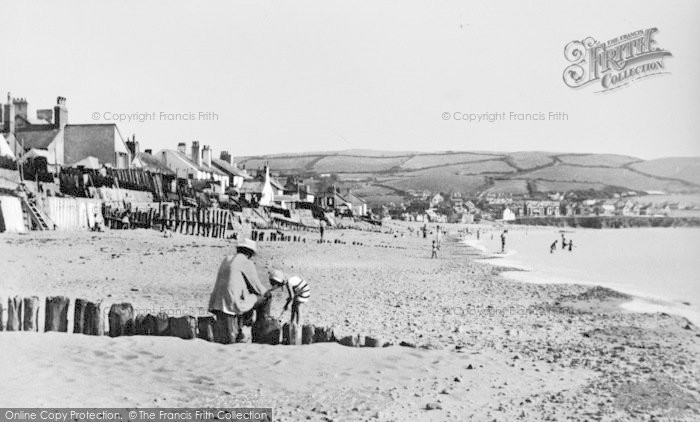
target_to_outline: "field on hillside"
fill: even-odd
[[[566,154],[557,156],[561,161],[567,164],[589,166],[612,167],[620,167],[631,162],[640,161],[636,158],[627,156],[610,154],[587,154],[583,155],[579,154]]]
[[[576,190],[587,190],[592,189],[597,191],[601,191],[605,189],[606,185],[599,183],[573,182],[574,181],[557,181],[535,180],[534,185],[535,191],[540,192],[564,192]]]
[[[446,165],[458,163],[463,163],[484,160],[490,160],[494,158],[494,156],[490,155],[466,153],[445,153],[447,154],[424,155],[419,155],[411,158],[400,166],[403,169],[412,170]]]
[[[554,159],[549,154],[541,152],[517,152],[508,154],[508,161],[517,168],[523,170],[527,170],[547,165],[554,164]]]
[[[314,156],[303,156],[301,157],[277,157],[257,159],[254,158],[242,160],[241,163],[245,165],[247,169],[255,169],[263,167],[266,161],[272,170],[302,170],[306,168],[309,163],[310,163],[319,158]]]
[[[681,179],[692,183],[700,185],[700,159],[696,158],[667,158],[632,164],[632,168],[647,174],[656,176]]]
[[[398,178],[383,182],[383,184],[402,190],[427,190],[431,192],[449,192],[453,190],[461,192],[476,192],[482,189],[486,184],[486,179],[484,176],[472,175],[458,175],[451,173],[447,174],[429,174],[418,176],[410,176]]]
[[[527,181],[518,179],[509,179],[505,180],[494,180],[493,185],[486,190],[486,192],[494,193],[499,194],[511,194],[524,195],[528,193]]]
[[[314,170],[320,173],[330,173],[334,172],[339,173],[352,172],[350,173],[375,172],[387,171],[394,167],[401,165],[408,157],[389,158],[381,157],[362,157],[340,156],[329,156],[321,159],[314,166]]]
[[[583,167],[563,165],[559,165],[534,171],[528,174],[529,178],[565,181],[580,181],[606,184],[604,185],[625,187],[634,190],[658,190],[672,192],[681,192],[687,190],[686,186],[678,182],[662,180],[638,174],[630,170],[596,167]]]

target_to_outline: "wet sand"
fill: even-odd
[[[630,298],[605,289],[591,290],[591,286],[526,284],[506,280],[498,275],[500,268],[476,262],[479,252],[455,241],[444,240],[438,259],[430,259],[430,242],[419,237],[345,230],[328,230],[326,239],[341,239],[348,244],[318,244],[310,241],[319,235],[302,232],[308,243],[261,243],[258,261],[262,271],[271,265],[304,277],[311,283],[311,300],[301,308],[303,321],[335,328],[337,333],[373,335],[396,345],[388,348],[350,348],[331,343],[303,346],[223,345],[161,337],[98,338],[69,334],[0,333],[0,371],[4,379],[0,394],[4,406],[150,406],[200,406],[273,405],[278,420],[407,420],[466,420],[639,420],[649,416],[694,420],[700,417],[699,330],[680,317],[626,312],[618,306]],[[58,295],[104,301],[105,308],[115,302],[129,302],[146,313],[163,310],[171,314],[206,314],[206,304],[220,260],[234,248],[231,241],[178,235],[165,239],[156,231],[137,230],[100,233],[35,233],[0,236],[2,267],[0,296],[29,295]],[[285,296],[276,292],[272,315],[279,315]],[[407,234],[404,224],[390,225]]]

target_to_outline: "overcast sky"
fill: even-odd
[[[194,140],[240,155],[346,149],[546,151],[616,153],[648,158],[671,156],[700,156],[700,1],[581,1],[377,2],[322,1],[172,2],[37,2],[3,1],[0,10],[0,96],[3,103],[7,92],[28,99],[32,116],[37,108],[50,108],[58,95],[67,97],[70,123],[111,122],[114,114],[156,113],[155,121],[118,123],[124,137],[135,133],[143,148],[175,148],[178,142]],[[602,41],[647,27],[657,27],[656,44],[674,54],[665,63],[670,74],[641,80],[626,88],[600,95],[595,87],[573,90],[562,83],[562,73],[567,64],[562,51],[568,42],[591,36]],[[469,123],[443,119],[441,114],[498,112],[535,113],[567,112],[569,121]],[[161,113],[195,113],[195,120],[176,122],[161,120]],[[216,112],[218,120],[200,120],[200,112]]]

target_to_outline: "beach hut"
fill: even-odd
[[[24,221],[20,199],[16,197],[7,195],[9,196],[0,196],[0,232],[22,233],[27,231]]]

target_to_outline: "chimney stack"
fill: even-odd
[[[11,97],[11,93],[9,91],[7,94],[7,103],[4,107],[4,128],[5,132],[8,132],[14,134],[15,130],[15,110],[13,102]]]
[[[185,155],[186,155],[186,143],[184,142],[179,142],[178,144],[177,151],[182,154]]]
[[[16,117],[17,115],[21,116],[26,120],[28,116],[28,104],[26,100],[26,98],[16,98],[12,100],[15,107],[15,113]]]
[[[199,166],[201,167],[202,165],[202,158],[201,158],[199,142],[198,141],[194,141],[192,142],[191,153],[191,160]]]
[[[54,107],[54,125],[56,129],[62,130],[68,123],[68,111],[66,105],[66,98],[59,96],[57,99],[57,103]]]
[[[221,160],[226,162],[231,165],[233,165],[233,158],[229,152],[230,151],[222,151],[220,154],[220,158]]]
[[[202,153],[203,159],[203,163],[205,167],[211,167],[212,152],[210,148],[210,146],[206,145],[204,146],[203,147]]]

